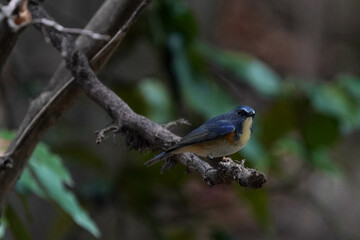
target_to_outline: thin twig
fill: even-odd
[[[97,40],[102,40],[107,41],[111,38],[110,37],[109,35],[96,33],[92,31],[85,29],[73,28],[69,28],[65,27],[54,21],[46,18],[36,18],[38,19],[34,19],[29,22],[25,22],[19,25],[16,25],[12,20],[12,24],[10,26],[14,31],[18,31],[20,29],[29,25],[35,24],[39,24],[44,26],[45,27],[49,27],[53,28],[59,32],[62,32],[70,34],[83,35],[91,38]]]
[[[112,125],[110,126],[105,128],[97,131],[95,132],[96,136],[96,144],[100,144],[102,141],[102,140],[106,138],[106,134],[109,132],[117,133],[119,130],[118,126],[116,125]]]
[[[191,125],[191,124],[188,120],[181,118],[182,119],[178,119],[170,122],[166,124],[164,124],[161,126],[169,130],[170,129],[175,126],[184,125],[192,126]]]

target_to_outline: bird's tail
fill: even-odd
[[[168,152],[163,152],[161,153],[148,161],[143,164],[148,167],[149,167],[158,162],[162,160],[160,159],[165,156],[167,153]]]

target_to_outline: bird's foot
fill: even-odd
[[[231,161],[231,158],[224,156],[221,160],[222,162],[226,162]]]

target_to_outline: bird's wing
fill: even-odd
[[[161,153],[145,163],[146,166],[150,166],[161,160],[161,158],[165,156],[173,151],[182,147],[188,146],[194,144],[204,142],[223,137],[235,131],[235,127],[230,121],[226,120],[222,120],[214,119],[213,121],[211,120],[202,125],[198,128],[194,130],[187,135],[182,138],[181,141],[176,144],[166,151]]]
[[[176,149],[190,145],[194,144],[208,141],[222,137],[227,135],[235,131],[235,127],[230,121],[226,120],[217,120],[219,121],[209,122],[207,123],[202,125],[198,128],[194,130],[182,138],[181,141],[176,144],[170,148],[167,152],[170,152]]]

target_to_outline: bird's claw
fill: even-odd
[[[231,160],[231,158],[227,157],[224,156],[221,160],[223,162],[227,162]]]

